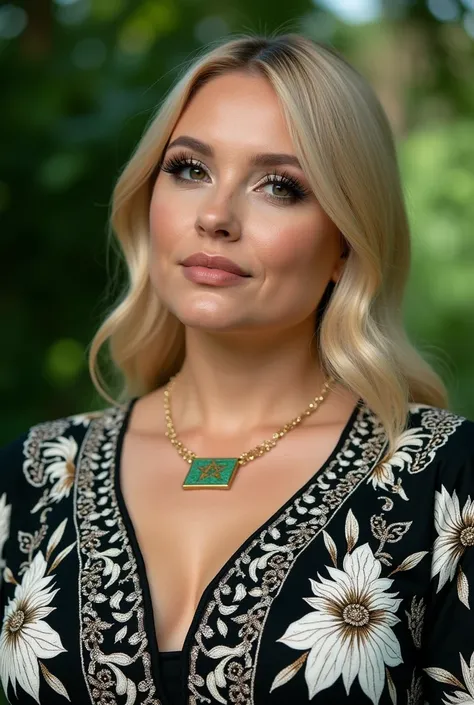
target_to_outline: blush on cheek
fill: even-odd
[[[326,238],[322,237],[315,232],[314,222],[309,226],[299,228],[293,224],[291,228],[280,231],[271,248],[271,257],[274,266],[282,270],[297,269],[303,272],[310,262],[316,262],[319,257],[324,256],[324,249],[327,247]]]

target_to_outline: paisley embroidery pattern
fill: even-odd
[[[413,426],[402,435],[392,456],[385,455],[386,439],[379,421],[364,405],[360,407],[344,440],[322,470],[281,508],[261,530],[248,539],[211,584],[195,618],[186,649],[187,705],[226,703],[253,705],[263,637],[268,620],[275,616],[276,601],[296,564],[305,568],[304,552],[325,547],[334,567],[328,566],[317,575],[308,567],[306,580],[314,580],[312,601],[324,599],[320,592],[332,588],[334,595],[345,579],[342,574],[363,577],[377,600],[386,602],[392,651],[378,661],[379,682],[372,683],[359,671],[341,669],[333,687],[362,688],[368,703],[406,697],[411,704],[422,702],[422,683],[417,671],[411,669],[402,688],[395,680],[400,669],[397,646],[406,647],[396,630],[404,628],[413,649],[420,649],[426,603],[421,593],[433,578],[441,596],[449,589],[457,590],[456,602],[467,618],[470,614],[469,576],[460,569],[465,554],[470,556],[474,523],[471,498],[447,485],[435,484],[439,491],[434,495],[432,472],[430,494],[437,507],[432,540],[435,544],[435,575],[429,575],[428,540],[404,552],[406,537],[416,535],[417,519],[414,505],[420,494],[413,477],[427,469],[439,450],[466,419],[441,409],[412,404]],[[92,705],[162,705],[157,696],[158,673],[152,671],[153,620],[143,612],[145,580],[133,549],[123,505],[116,493],[117,453],[126,411],[113,408],[101,412],[79,415],[41,424],[31,429],[23,445],[22,482],[30,487],[29,508],[22,510],[32,525],[18,527],[11,543],[16,543],[15,571],[4,565],[4,579],[11,594],[4,623],[20,627],[19,601],[33,571],[38,577],[39,612],[27,614],[49,636],[51,665],[39,648],[29,681],[9,661],[0,674],[7,685],[19,684],[18,698],[25,689],[36,699],[48,691],[60,703],[73,696],[60,665],[69,663],[65,635],[59,635],[59,621],[50,626],[55,594],[67,584],[57,575],[49,575],[67,555],[79,578],[78,601],[73,604],[79,613],[80,633],[72,637],[80,642],[82,675]],[[461,660],[464,680],[434,665],[428,670],[429,680],[456,686],[444,694],[445,701],[456,703],[471,694],[472,658],[469,666]],[[288,683],[309,657],[304,652],[295,663],[274,667],[267,693],[270,702],[270,685],[279,675],[275,698],[303,680],[303,671]],[[10,518],[19,504],[4,490],[0,493],[0,565],[3,543],[8,548]],[[420,569],[428,574],[417,595],[401,602],[403,582],[397,574]],[[68,518],[61,520],[60,508],[68,506],[70,538],[62,551],[50,556],[62,537]],[[282,626],[278,636],[288,634],[308,611],[304,604],[301,612]],[[371,511],[357,510],[357,498],[362,490],[364,501],[374,499]],[[345,546],[341,551],[339,528],[341,513],[345,519]],[[313,681],[315,701],[326,693],[316,694],[324,680],[319,673]],[[353,609],[346,612],[353,622],[364,618],[365,612]],[[363,553],[364,564],[354,565]]]
[[[84,444],[77,480],[75,511],[80,550],[81,618],[81,637],[85,678],[89,685],[91,702],[100,705],[105,702],[116,703],[116,696],[126,696],[127,705],[137,703],[138,692],[147,696],[139,701],[144,705],[161,705],[155,694],[148,643],[144,625],[143,597],[139,581],[136,562],[123,523],[114,489],[115,459],[117,440],[123,421],[124,412],[113,409],[107,411],[97,422],[90,425]],[[127,676],[127,667],[138,660],[142,662],[144,677],[138,684]],[[108,649],[125,639],[127,640],[127,652]]]
[[[205,686],[214,700],[226,704],[225,692],[232,692],[232,702],[252,702],[248,692],[254,685],[255,669],[262,632],[272,604],[294,563],[327,523],[335,509],[341,506],[367,476],[379,459],[386,441],[377,420],[366,407],[362,407],[344,445],[323,473],[271,524],[240,555],[214,591],[214,598],[209,603],[195,637],[196,643],[191,650],[190,670],[188,684],[191,695],[189,703],[211,702],[201,690]],[[207,672],[206,680],[198,673],[198,660],[199,656],[218,661],[214,668],[208,662],[204,668]],[[354,442],[361,447],[361,460],[356,468],[348,471],[347,467],[353,464]],[[219,633],[225,637],[225,644],[217,645],[207,648],[206,641]],[[241,608],[241,600],[245,596],[245,609]],[[248,589],[244,586],[252,583],[256,586]],[[238,680],[233,682],[236,673],[240,673]]]
[[[228,693],[234,703],[252,703],[256,668],[263,629],[274,599],[279,593],[289,572],[299,557],[363,481],[371,483],[375,489],[387,490],[387,485],[372,481],[380,466],[390,467],[393,494],[400,494],[396,476],[407,470],[410,474],[419,473],[428,466],[437,451],[464,420],[447,411],[418,405],[415,409],[421,411],[420,428],[406,433],[392,458],[382,456],[387,442],[382,426],[367,407],[362,406],[345,444],[326,469],[316,476],[314,483],[302,494],[243,551],[220,582],[207,606],[197,631],[191,653],[188,683],[190,694],[189,705],[215,701],[226,704]],[[409,555],[397,569],[403,571],[415,566],[427,553]],[[408,522],[391,540],[399,541],[412,522]],[[226,643],[216,644],[216,636],[220,634]],[[249,577],[256,586],[248,589]],[[209,639],[212,646],[206,646]]]

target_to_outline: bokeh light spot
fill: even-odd
[[[77,340],[70,338],[65,338],[59,340],[52,344],[47,352],[45,360],[45,373],[52,382],[60,386],[74,381],[81,371],[85,364],[85,355],[83,346]]]
[[[465,30],[468,35],[474,39],[474,12],[470,12],[465,14],[463,21],[463,25]]]
[[[446,22],[458,20],[459,16],[459,8],[457,3],[453,0],[428,0],[427,4],[430,11],[438,20]]]
[[[159,2],[155,1],[143,4],[125,23],[119,36],[119,47],[123,52],[131,54],[144,54],[150,49],[156,39],[160,36],[168,33],[174,29],[179,25],[179,17],[176,5],[166,1]]]
[[[94,18],[103,21],[109,21],[116,18],[125,6],[124,0],[93,0],[92,9],[92,14]]]
[[[12,39],[20,35],[26,27],[28,22],[28,16],[24,9],[11,4],[7,4],[0,8],[0,37],[6,39]]]
[[[79,25],[89,18],[91,8],[89,0],[73,0],[72,2],[69,0],[56,0],[59,6],[56,9],[55,15],[58,21],[65,26],[74,26]]]
[[[73,153],[62,152],[53,155],[41,165],[38,175],[38,179],[41,185],[49,191],[58,192],[63,192],[68,190],[73,184],[77,182],[84,172],[86,167],[86,161],[84,155]]]

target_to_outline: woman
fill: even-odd
[[[383,111],[365,80],[334,51],[291,33],[273,38],[239,37],[211,50],[190,67],[160,109],[119,180],[113,199],[113,225],[128,265],[129,285],[91,343],[90,364],[93,381],[112,405],[105,410],[39,423],[2,450],[0,496],[4,572],[0,672],[10,703],[225,703],[374,703],[474,703],[473,554],[474,534],[473,423],[448,411],[444,384],[409,343],[402,326],[401,303],[409,267],[409,235],[392,135]],[[118,401],[99,382],[97,353],[106,341],[125,386]]]

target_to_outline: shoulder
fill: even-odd
[[[474,452],[474,422],[466,417],[449,410],[429,405],[412,403],[409,407],[407,430],[413,433],[417,431],[422,435],[427,445],[434,449],[441,451],[446,447],[446,452],[452,453],[454,448],[458,448],[460,452]]]
[[[42,473],[41,469],[47,457],[52,458],[61,456],[66,460],[74,461],[87,434],[92,425],[96,423],[105,424],[122,410],[118,407],[110,407],[102,410],[80,413],[50,420],[42,421],[28,428],[12,440],[0,448],[0,501],[4,493],[14,497],[21,488],[21,480],[26,476],[30,484],[35,485],[42,484]]]
[[[400,439],[400,449],[403,453],[403,446],[410,448],[412,456],[412,465],[411,472],[419,472],[430,466],[435,471],[441,483],[450,482],[465,481],[474,486],[474,422],[467,418],[450,410],[422,404],[410,404],[407,427]]]

